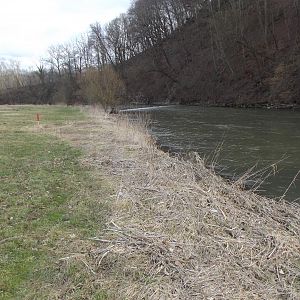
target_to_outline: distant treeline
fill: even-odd
[[[35,71],[22,71],[17,64],[2,64],[0,71],[0,103],[9,102],[55,103],[60,102],[72,103],[105,102],[106,92],[101,94],[105,77],[106,91],[109,86],[120,90],[114,92],[109,105],[120,99],[149,101],[162,100],[181,102],[199,102],[203,101],[215,103],[217,98],[230,86],[240,91],[243,79],[249,90],[253,87],[262,97],[286,97],[285,91],[291,89],[283,81],[289,81],[288,77],[299,72],[296,66],[299,61],[300,27],[300,7],[299,0],[136,0],[132,4],[127,13],[121,15],[103,27],[99,23],[91,24],[89,31],[76,39],[63,44],[51,46],[47,54]],[[230,90],[230,97],[243,97],[246,95],[236,95]],[[108,84],[109,77],[115,84]],[[283,62],[281,54],[287,56]]]

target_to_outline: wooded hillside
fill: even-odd
[[[273,106],[280,107],[295,106],[300,104],[300,72],[299,29],[299,1],[289,0],[228,0],[208,2],[194,15],[186,19],[185,24],[181,25],[166,39],[139,55],[128,61],[123,69],[128,87],[128,91],[132,96],[136,95],[148,102],[204,103],[209,105],[234,106]]]

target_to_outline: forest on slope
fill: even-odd
[[[300,104],[300,30],[299,1],[289,0],[252,0],[214,1],[215,7],[211,6],[212,2],[198,11],[196,15],[187,19],[186,23],[178,28],[165,40],[143,53],[128,61],[124,68],[124,72],[129,92],[133,95],[140,94],[147,102],[171,102],[189,104],[193,103],[223,106],[264,106],[285,107],[296,106]]]
[[[92,24],[89,31],[74,41],[51,47],[39,66],[34,71],[22,71],[14,66],[0,65],[0,103],[54,103],[59,102],[76,103],[99,102],[106,94],[95,90],[99,86],[107,88],[107,79],[114,81],[109,86],[117,87],[121,92],[113,97],[124,99],[128,102],[198,104],[225,106],[241,106],[245,107],[258,106],[293,107],[300,105],[300,0],[136,0],[132,4],[127,13],[121,15],[103,27],[98,23]],[[117,75],[112,76],[112,69]]]

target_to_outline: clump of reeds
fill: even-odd
[[[121,114],[116,118],[116,122],[118,138],[123,141],[129,143],[133,145],[137,145],[144,148],[148,148],[153,146],[154,139],[149,135],[147,130],[150,125],[150,117],[146,114],[134,113],[136,114],[125,115],[127,114]]]
[[[239,184],[229,183],[206,168],[202,159],[195,152],[189,160],[172,157],[158,150],[141,122],[132,123],[128,119],[121,117],[111,123],[113,136],[119,148],[115,148],[110,155],[110,160],[123,162],[111,164],[104,170],[111,176],[121,176],[120,185],[113,200],[111,221],[107,224],[106,235],[95,237],[98,247],[91,253],[95,260],[96,268],[103,276],[104,285],[111,291],[116,299],[300,299],[300,208],[298,204],[272,200],[242,189]],[[129,147],[136,145],[135,151],[124,151],[124,147]]]

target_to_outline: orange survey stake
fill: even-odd
[[[37,113],[36,116],[36,121],[38,125],[40,124],[40,120],[41,118],[39,113]]]

